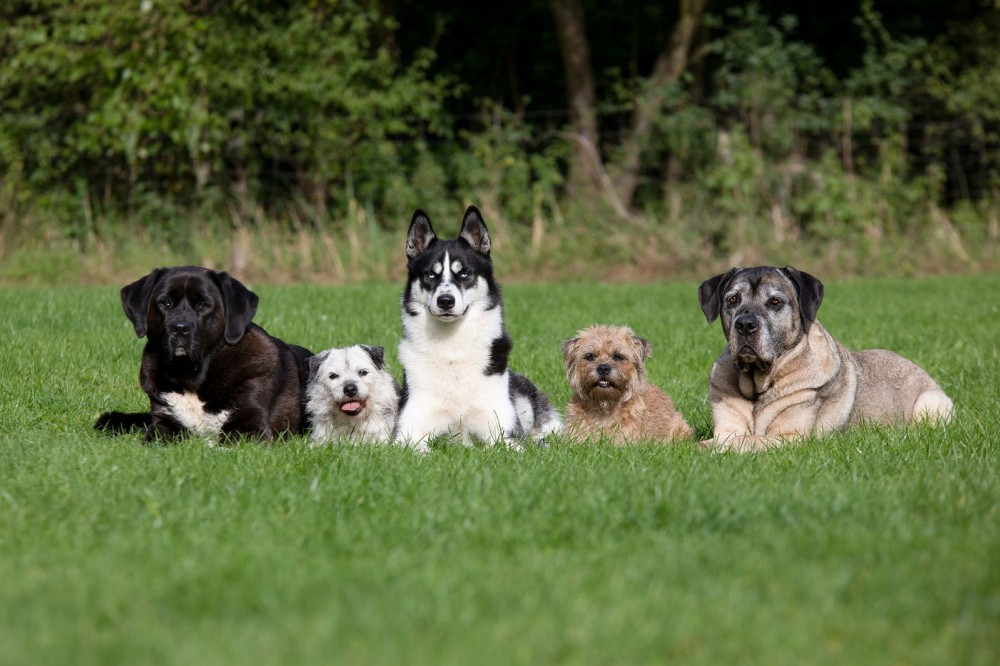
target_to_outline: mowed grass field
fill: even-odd
[[[91,423],[102,410],[146,408],[137,380],[141,344],[119,307],[117,288],[0,289],[0,664],[638,664],[996,664],[1000,655],[1000,275],[830,282],[818,317],[846,346],[892,348],[927,368],[957,404],[957,421],[945,428],[872,428],[756,455],[716,454],[690,444],[583,447],[564,440],[524,451],[447,448],[422,456],[394,447],[309,448],[301,437],[268,448],[250,442],[215,450],[194,438],[169,446],[144,446],[138,436],[108,437],[91,432]],[[724,341],[719,325],[704,322],[693,283],[653,285],[522,284],[505,288],[506,319],[515,343],[511,366],[533,378],[561,408],[570,398],[559,347],[563,340],[590,323],[628,323],[655,346],[647,368],[703,437],[711,432],[706,376]],[[399,285],[345,288],[252,286],[262,297],[256,321],[275,335],[317,350],[358,342],[382,344],[398,376]]]

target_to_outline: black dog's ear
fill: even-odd
[[[156,284],[166,269],[159,268],[154,270],[145,276],[121,289],[120,294],[123,309],[134,327],[137,337],[141,338],[145,336],[147,331],[147,319],[149,302]]]
[[[481,254],[489,256],[491,249],[491,244],[486,225],[479,210],[474,206],[469,206],[464,215],[461,231],[459,237],[464,240],[475,250]]]
[[[329,354],[331,350],[326,350],[308,358],[309,371],[309,380],[314,379],[318,373],[318,369]]]
[[[222,295],[225,311],[225,340],[228,345],[236,345],[244,335],[257,310],[259,299],[257,295],[245,287],[242,283],[225,272],[214,273]]]
[[[704,281],[699,287],[699,299],[701,308],[709,323],[714,322],[719,315],[721,310],[721,300],[722,292],[732,276],[740,269],[732,268],[722,274],[717,275]]]
[[[808,333],[810,326],[816,319],[818,311],[824,295],[824,286],[818,278],[789,266],[787,266],[782,270],[794,283],[798,292],[800,312],[802,319],[804,332]]]
[[[361,345],[362,349],[369,355],[377,369],[382,369],[384,366],[384,348],[380,346]]]
[[[436,235],[433,229],[429,218],[423,210],[417,209],[412,216],[407,238],[406,247],[406,256],[411,260],[420,254],[436,239]]]

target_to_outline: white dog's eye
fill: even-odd
[[[359,370],[358,374],[363,377],[368,375],[369,373],[370,372],[366,369],[362,369],[360,370]]]
[[[329,378],[331,380],[335,380],[339,378],[339,375],[335,373],[330,373]]]

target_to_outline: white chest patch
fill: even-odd
[[[195,393],[191,392],[180,393],[172,392],[161,394],[161,398],[166,402],[170,415],[185,428],[198,435],[208,437],[213,437],[219,434],[230,416],[230,411],[224,410],[214,413],[205,412],[205,405]]]

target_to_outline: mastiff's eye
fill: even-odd
[[[596,357],[593,353],[588,353],[583,356],[584,360],[589,361],[594,361]]]
[[[769,303],[771,306],[776,308],[782,306],[783,302],[780,298],[776,297],[772,297],[769,301]]]
[[[329,378],[331,380],[335,380],[339,378],[339,375],[335,373],[330,373]]]
[[[360,370],[359,370],[358,374],[363,377],[368,375],[369,373],[370,372],[366,369],[362,369]]]
[[[613,355],[613,359],[617,362],[622,362],[626,360],[626,356],[619,352],[615,352]]]
[[[727,303],[729,307],[734,307],[739,304],[740,300],[739,295],[732,295],[727,299]]]

